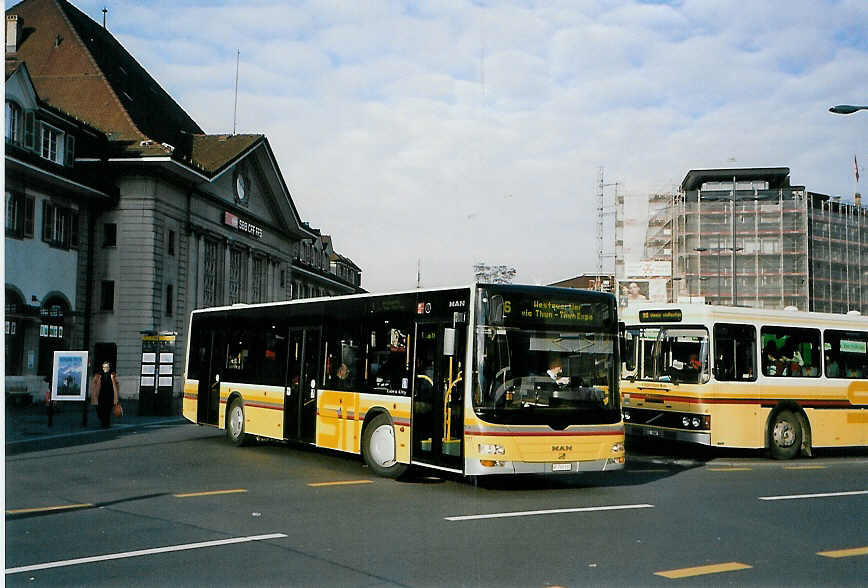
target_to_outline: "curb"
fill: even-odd
[[[36,436],[30,438],[5,442],[6,456],[32,451],[59,448],[71,445],[98,441],[104,438],[113,438],[123,434],[147,428],[188,423],[188,421],[179,415],[162,419],[156,419],[145,422],[126,424],[115,424],[107,429],[93,429]]]

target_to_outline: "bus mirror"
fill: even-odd
[[[453,356],[455,352],[455,334],[456,332],[454,328],[444,328],[443,349],[443,356]]]

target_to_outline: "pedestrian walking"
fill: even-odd
[[[119,403],[118,388],[116,375],[111,369],[111,364],[108,360],[102,363],[102,371],[93,375],[91,387],[91,404],[96,405],[102,428],[109,428],[112,414],[114,407]]]

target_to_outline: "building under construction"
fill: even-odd
[[[658,202],[651,215],[646,241],[646,258],[662,259],[671,251],[672,268],[671,295],[673,300],[769,308],[797,307],[802,310],[842,313],[851,310],[868,311],[868,229],[865,211],[857,194],[855,203],[843,203],[837,198],[807,191],[804,186],[791,186],[788,167],[694,170],[687,173],[677,194],[672,194],[668,206]]]

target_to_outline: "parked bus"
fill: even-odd
[[[789,459],[801,454],[810,456],[812,447],[868,446],[868,319],[858,314],[838,315],[790,310],[766,310],[693,304],[689,305],[645,305],[627,308],[622,314],[625,330],[621,390],[626,433],[722,447],[766,448],[775,459]]]
[[[603,293],[568,289],[506,285],[477,285],[454,289],[421,290],[387,295],[357,295],[197,310],[191,314],[182,414],[190,421],[225,429],[229,440],[239,446],[252,438],[289,440],[362,455],[372,472],[397,478],[410,464],[469,475],[512,473],[560,473],[624,468],[624,433],[618,393],[618,335],[615,297]]]

